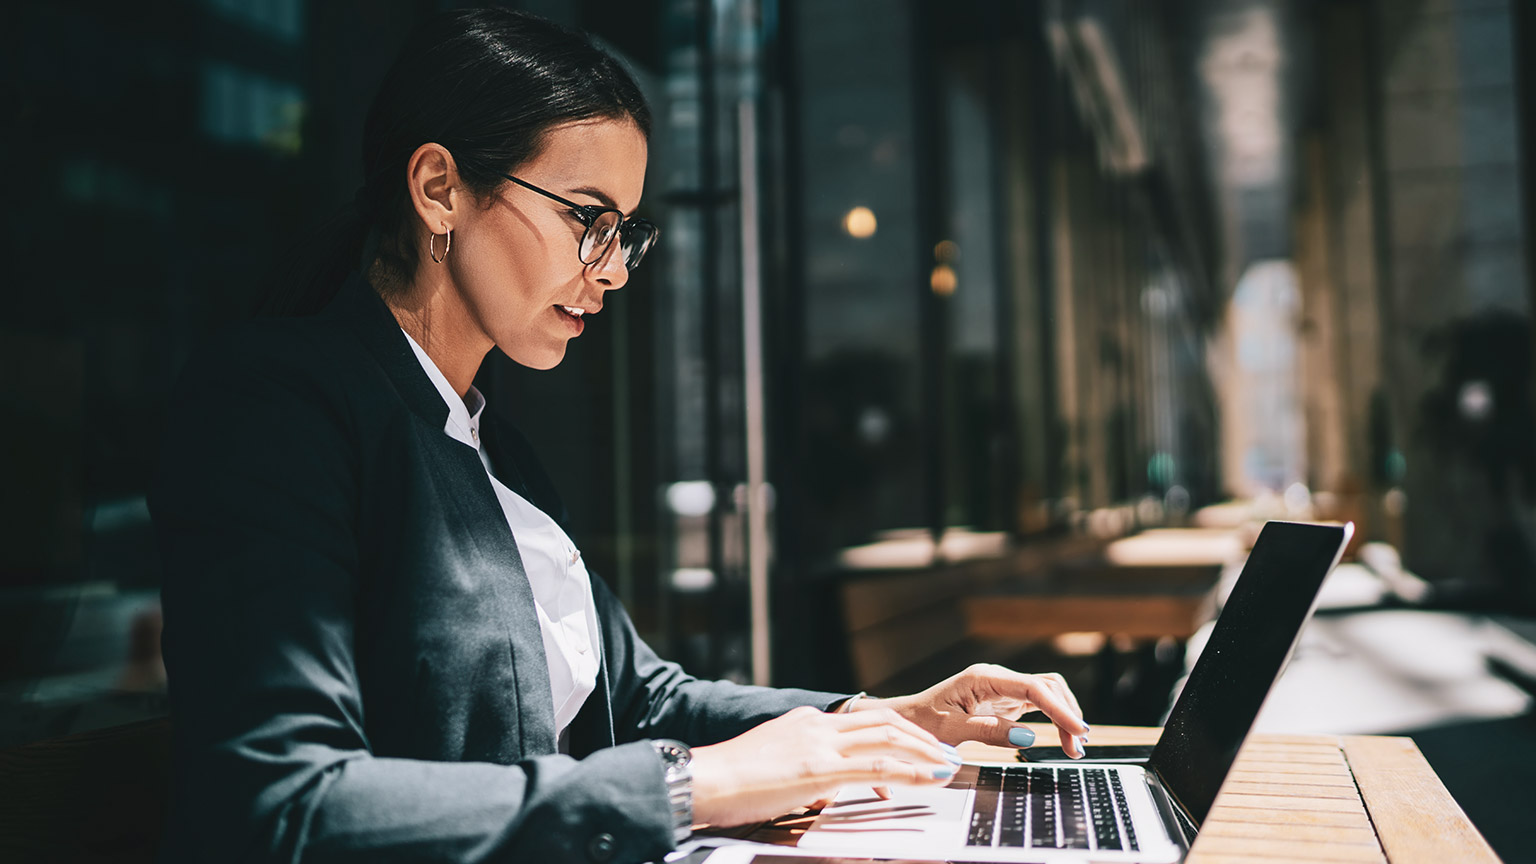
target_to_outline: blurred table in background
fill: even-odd
[[[1020,643],[1052,641],[1064,649],[1069,641],[1077,643],[1079,651],[1096,651],[1099,655],[1093,688],[1094,702],[1102,710],[1117,703],[1122,667],[1129,656],[1135,678],[1147,678],[1150,686],[1169,682],[1178,675],[1176,651],[1168,651],[1160,661],[1153,647],[1163,639],[1184,643],[1215,615],[1214,595],[1224,568],[1241,559],[1248,548],[1243,535],[1231,529],[1157,529],[1110,542],[1090,554],[1057,561],[1045,578],[1018,578],[996,582],[988,591],[969,594],[962,602],[967,637],[980,640],[1005,640]],[[1158,715],[1149,713],[1150,697],[1135,698],[1116,712],[1121,719],[1155,721]],[[1169,672],[1159,673],[1160,665],[1168,665]]]
[[[1091,555],[1057,562],[1048,580],[1019,580],[1001,583],[989,593],[967,597],[963,603],[969,636],[1026,641],[1048,639],[1069,633],[1096,632],[1146,641],[1167,637],[1184,640],[1212,616],[1211,591],[1218,583],[1223,567],[1241,558],[1246,550],[1238,532],[1222,529],[1159,529],[1110,542]]]

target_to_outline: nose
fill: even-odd
[[[619,289],[627,283],[628,273],[619,239],[615,236],[609,243],[599,259],[586,267],[586,274],[588,279],[598,284],[602,290],[606,291]]]

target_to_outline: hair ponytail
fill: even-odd
[[[618,62],[583,35],[526,13],[489,8],[454,10],[433,16],[407,40],[370,106],[364,129],[362,158],[365,181],[352,202],[304,243],[257,310],[268,315],[306,315],[324,308],[352,270],[363,270],[381,294],[388,295],[409,285],[419,264],[411,203],[404,183],[408,158],[423,144],[435,141],[452,151],[460,178],[474,195],[487,196],[505,181],[501,177],[540,153],[544,134],[557,124],[601,117],[631,120],[648,138],[651,124],[649,111],[637,84]]]

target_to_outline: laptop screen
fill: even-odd
[[[1262,531],[1167,722],[1163,734],[1148,763],[1198,826],[1203,822],[1271,688],[1287,660],[1301,628],[1309,616],[1321,584],[1337,560],[1352,531],[1352,525],[1313,525],[1270,521]]]

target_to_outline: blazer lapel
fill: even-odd
[[[521,464],[521,459],[534,459],[526,441],[488,407],[482,416],[481,434],[498,478],[511,489],[541,509],[565,529],[565,510],[542,471]],[[580,757],[616,743],[612,712],[608,657],[603,645],[603,629],[600,622],[594,636],[600,664],[597,685],[567,729],[570,754]]]
[[[505,622],[516,683],[515,717],[523,757],[556,752],[553,699],[546,655],[531,588],[518,548],[490,481],[476,451],[444,435],[426,439],[433,466],[449,488],[465,492],[447,496],[475,546],[485,583],[490,587],[496,617]],[[365,279],[354,272],[325,313],[345,316],[394,384],[405,403],[431,428],[442,431],[450,410],[417,359],[393,315]]]

